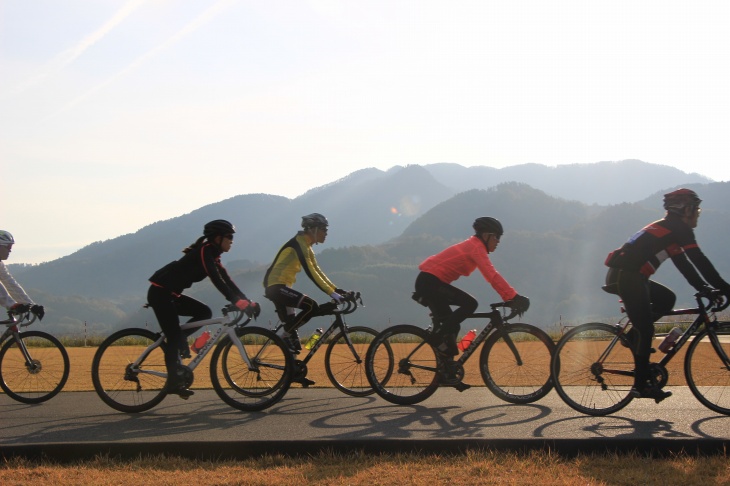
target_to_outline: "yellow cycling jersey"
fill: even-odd
[[[284,285],[291,288],[296,281],[296,275],[303,269],[309,278],[324,292],[328,295],[335,291],[336,286],[331,282],[318,266],[312,247],[303,232],[298,232],[296,236],[287,242],[279,251],[266,273],[263,284],[265,288],[275,285]]]

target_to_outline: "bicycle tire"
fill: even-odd
[[[709,338],[710,332],[718,336],[730,337],[730,322],[720,322],[713,332],[704,329],[694,336],[686,352],[684,367],[686,380],[694,396],[704,405],[715,412],[730,416],[730,372],[728,365],[717,351]],[[730,342],[723,342],[719,339],[716,344],[721,346],[726,359],[730,354]]]
[[[61,342],[53,336],[47,333],[35,330],[20,333],[19,337],[28,349],[32,362],[28,364],[23,354],[18,348],[14,336],[7,340],[0,351],[0,387],[11,398],[22,403],[31,404],[42,403],[56,396],[63,388],[68,378],[70,370],[69,358],[67,352]]]
[[[352,343],[354,350],[349,347],[344,332],[340,332],[332,338],[326,349],[324,362],[327,375],[334,386],[347,395],[358,397],[364,397],[376,393],[367,379],[365,371],[365,359],[369,345],[379,333],[373,329],[361,325],[347,328],[347,333]]]
[[[550,363],[555,344],[544,331],[530,324],[516,323],[505,324],[489,335],[484,344],[480,357],[480,371],[487,388],[497,397],[510,403],[523,404],[535,402],[549,393],[553,387],[550,370]],[[505,335],[510,339],[517,356],[505,341]]]
[[[228,336],[220,341],[213,353],[210,365],[210,375],[213,388],[221,399],[234,408],[244,411],[260,411],[277,403],[287,392],[291,384],[293,369],[292,357],[282,339],[270,330],[258,327],[245,327],[237,331],[237,336],[249,359],[256,368],[251,370],[238,352],[238,348]]]
[[[380,397],[394,404],[407,405],[419,403],[431,396],[439,386],[436,355],[434,349],[427,341],[430,334],[427,330],[411,325],[404,324],[391,327],[378,334],[368,349],[366,357],[366,375],[372,387]]]
[[[139,328],[129,328],[114,333],[103,341],[94,355],[91,372],[94,389],[103,402],[115,410],[128,413],[138,413],[151,409],[162,401],[167,395],[164,389],[167,378],[167,370],[164,357],[164,352],[161,346],[156,346],[138,367],[133,368],[132,364],[139,358],[145,350],[159,339],[160,335],[148,330]]]
[[[630,392],[634,382],[633,371],[635,367],[635,359],[630,349],[617,341],[609,351],[608,346],[619,332],[616,326],[602,323],[588,323],[576,327],[567,332],[557,343],[551,363],[551,373],[555,389],[563,401],[576,411],[593,416],[604,416],[620,410],[630,403],[633,398]],[[599,363],[599,357],[608,351],[603,363]]]

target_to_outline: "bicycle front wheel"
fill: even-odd
[[[600,323],[588,323],[573,328],[560,339],[553,354],[551,365],[552,378],[556,390],[564,402],[572,408],[582,413],[595,416],[601,416],[613,413],[625,407],[633,398],[630,392],[634,382],[635,359],[629,348],[615,339],[619,331],[616,326]]]
[[[348,328],[347,335],[343,332],[337,334],[328,345],[325,356],[325,370],[330,380],[337,389],[351,396],[362,397],[375,393],[367,379],[365,372],[365,357],[370,344],[378,333],[370,328],[357,326]],[[349,337],[352,347],[348,346],[347,337]]]
[[[29,404],[36,404],[49,400],[59,393],[68,379],[70,366],[68,355],[63,345],[53,336],[41,331],[28,331],[19,334],[20,344],[14,338],[8,339],[0,350],[0,386],[7,395],[17,401]],[[22,350],[21,346],[27,351],[27,358]]]
[[[490,335],[485,342],[480,357],[480,371],[485,384],[497,397],[510,403],[523,404],[535,402],[549,393],[553,386],[550,374],[550,361],[555,345],[550,337],[542,330],[532,325],[518,323],[503,325]]]
[[[216,392],[222,400],[234,408],[245,411],[258,411],[272,406],[282,398],[290,387],[292,377],[293,361],[287,347],[281,338],[271,331],[257,327],[245,327],[237,331],[237,341],[233,342],[227,337],[220,341],[213,353],[210,366],[211,382]]]
[[[380,397],[394,404],[407,405],[418,403],[430,397],[439,387],[436,354],[431,345],[426,342],[430,332],[412,325],[398,325],[387,329],[377,335],[368,349],[366,357],[366,373],[369,383]]]
[[[693,341],[689,345],[685,359],[685,376],[690,389],[697,399],[704,405],[710,409],[721,414],[730,415],[730,322],[721,322],[712,330],[704,329],[693,337]]]
[[[131,328],[116,332],[103,341],[93,358],[91,373],[95,391],[105,403],[115,410],[128,413],[135,413],[149,410],[161,402],[166,396],[164,389],[167,378],[163,347],[153,345],[160,339],[160,335],[144,329]]]

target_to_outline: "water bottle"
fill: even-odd
[[[460,351],[465,351],[471,344],[476,336],[476,329],[471,329],[461,340],[457,346]]]
[[[309,339],[306,343],[305,346],[306,349],[312,349],[317,342],[318,342],[321,337],[323,330],[322,328],[318,328],[315,332]]]
[[[205,345],[210,337],[210,332],[204,331],[194,342],[191,348],[197,355]]]
[[[668,334],[662,342],[658,347],[659,350],[664,353],[668,353],[671,348],[672,348],[679,337],[682,333],[682,330],[678,327],[674,327]]]

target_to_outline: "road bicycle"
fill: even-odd
[[[220,326],[211,333],[210,338],[187,365],[180,365],[185,372],[185,386],[190,388],[194,379],[193,371],[211,351],[210,374],[211,383],[218,396],[229,405],[242,411],[258,411],[274,405],[284,396],[291,383],[293,362],[284,342],[270,330],[259,327],[246,327],[254,314],[248,309],[243,312],[232,304],[221,309],[224,316],[182,324],[180,329],[187,335],[204,326]],[[167,394],[165,388],[167,377],[163,348],[168,345],[163,333],[139,328],[131,328],[116,332],[103,341],[96,352],[92,362],[92,381],[97,394],[109,406],[119,411],[133,413],[149,410],[161,402]]]
[[[627,317],[615,324],[589,323],[580,325],[570,330],[558,341],[551,365],[551,371],[556,390],[564,402],[575,410],[588,415],[603,416],[621,410],[635,398],[631,391],[634,381],[635,358],[632,339],[628,333],[631,327]],[[730,415],[730,323],[717,321],[715,313],[727,308],[728,302],[717,290],[710,293],[701,292],[694,295],[698,307],[671,310],[668,316],[697,315],[694,320],[659,362],[650,363],[650,376],[653,385],[661,388],[665,386],[669,377],[666,366],[683,347],[688,344],[684,362],[684,371],[687,383],[694,396],[705,406],[718,413]]]
[[[348,326],[345,321],[344,315],[353,313],[358,307],[364,305],[359,291],[343,295],[343,303],[340,308],[335,302],[327,302],[319,305],[320,312],[319,316],[333,315],[335,319],[310,348],[306,356],[301,360],[295,358],[292,382],[301,384],[305,388],[315,383],[306,378],[308,371],[308,364],[320,347],[327,343],[324,361],[325,371],[332,384],[341,391],[350,396],[362,397],[370,395],[374,392],[365,375],[364,366],[365,355],[370,342],[379,333],[372,328],[361,326]],[[280,321],[275,328],[276,333],[284,326]]]
[[[534,402],[545,396],[553,388],[548,367],[555,344],[544,331],[530,324],[506,322],[517,315],[514,311],[504,316],[499,308],[508,308],[509,304],[503,302],[491,304],[492,312],[474,313],[467,318],[489,319],[489,323],[474,339],[457,360],[448,359],[436,351],[432,343],[432,332],[440,323],[432,314],[432,324],[427,328],[407,324],[397,325],[386,329],[376,336],[368,350],[365,363],[367,379],[378,395],[391,403],[406,405],[418,403],[431,396],[439,386],[452,386],[461,392],[469,387],[463,383],[465,363],[476,351],[479,346],[484,343],[480,356],[480,371],[485,384],[492,393],[501,399],[511,403],[522,404]]]
[[[67,351],[59,340],[46,332],[33,330],[23,332],[19,331],[44,317],[44,308],[39,305],[24,305],[8,312],[8,319],[0,322],[8,328],[0,337],[0,387],[11,398],[22,403],[33,404],[41,403],[54,397],[62,390],[69,376],[70,366]]]

